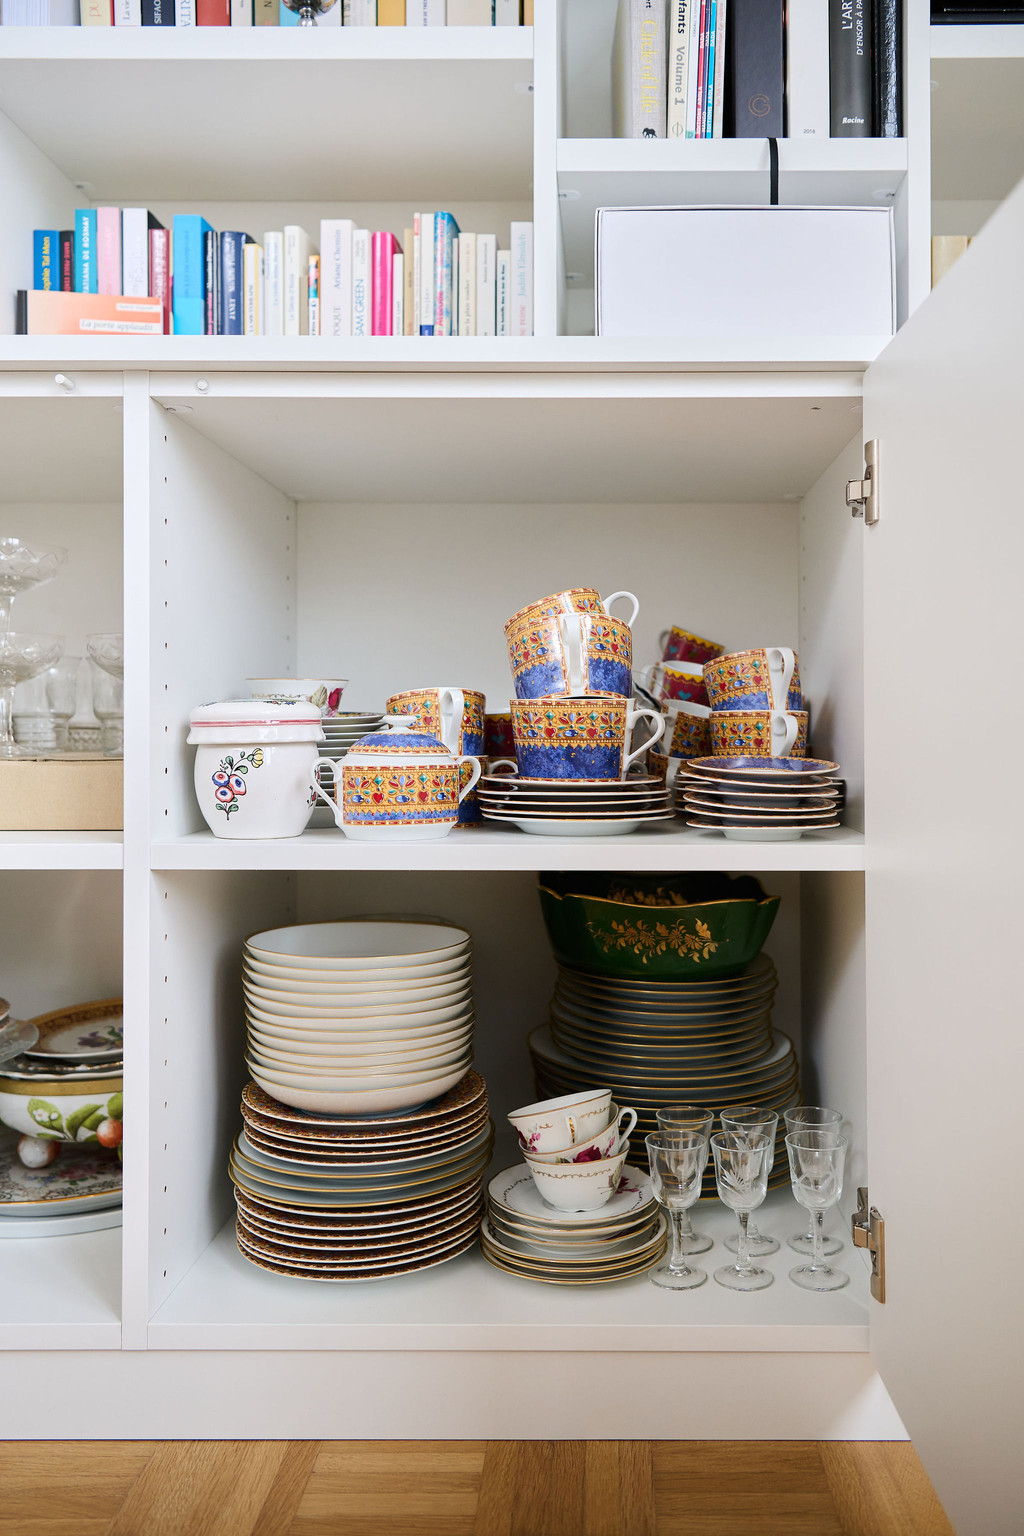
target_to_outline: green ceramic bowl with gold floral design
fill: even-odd
[[[701,981],[737,973],[758,956],[774,921],[780,897],[767,895],[755,877],[707,873],[673,876],[628,873],[542,872],[539,878],[541,907],[556,958],[568,964],[610,976],[661,981]]]

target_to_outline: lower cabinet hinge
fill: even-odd
[[[867,1249],[871,1257],[871,1271],[870,1290],[874,1299],[883,1304],[885,1300],[885,1242],[884,1221],[876,1208],[869,1206],[869,1195],[867,1187],[859,1187],[858,1192],[858,1208],[851,1220],[852,1234],[854,1246]]]
[[[847,481],[846,501],[855,517],[863,515],[866,526],[872,526],[879,521],[879,475],[878,468],[879,444],[877,439],[867,440],[864,446],[865,470],[863,479]]]

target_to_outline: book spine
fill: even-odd
[[[75,219],[75,291],[81,293],[97,293],[96,243],[97,233],[97,215],[95,209],[76,210]]]
[[[81,26],[113,26],[113,0],[81,0],[80,13]]]
[[[478,236],[474,233],[461,233],[459,241],[459,279],[458,336],[473,336],[477,334],[477,317],[476,294]]]
[[[122,231],[122,281],[121,292],[127,296],[148,296],[151,291],[149,284],[149,213],[145,208],[124,208],[121,215]]]
[[[690,0],[689,9],[689,34],[687,56],[686,121],[685,137],[692,139],[696,137],[697,90],[698,86],[701,25],[701,8],[702,0]]]
[[[116,207],[105,206],[97,208],[97,292],[106,295],[117,295],[123,293],[121,259],[121,210]]]
[[[321,334],[333,337],[350,336],[352,321],[352,243],[353,221],[349,219],[326,219],[321,221],[320,232],[321,269],[320,274],[320,320]]]
[[[493,22],[494,26],[520,26],[520,5],[519,0],[495,0]]]
[[[492,22],[492,9],[491,0],[447,0],[446,17],[448,26],[490,26]]]
[[[523,18],[523,25],[531,27],[534,25],[534,0],[523,0],[522,6]]]
[[[260,335],[263,330],[263,271],[264,255],[262,247],[254,241],[250,241],[242,247],[243,269],[243,335]]]
[[[666,67],[666,17],[664,0],[620,0],[613,49],[613,129],[616,137],[665,137],[667,84]]]
[[[203,335],[218,335],[221,305],[221,271],[219,241],[216,232],[208,228],[203,233]]]
[[[195,5],[196,25],[201,26],[230,26],[230,0],[194,0]]]
[[[780,137],[783,133],[784,81],[784,0],[731,0],[727,33],[727,73],[726,100],[732,104],[732,121],[726,124],[726,133],[738,138]]]
[[[414,260],[415,244],[415,229],[409,228],[404,230],[403,249],[404,253],[403,264],[403,293],[402,300],[403,320],[402,335],[417,335],[415,328],[415,264]]]
[[[142,22],[141,5],[141,0],[114,0],[114,26],[141,26]]]
[[[496,259],[496,327],[498,336],[507,336],[511,334],[511,251],[498,249]]]
[[[405,296],[404,271],[404,254],[396,250],[392,258],[392,314],[391,335],[400,336],[404,334],[404,300]]]
[[[406,9],[406,25],[418,27],[446,25],[446,0],[407,0]]]
[[[708,29],[705,97],[704,138],[710,138],[714,136],[713,110],[714,100],[715,56],[717,33],[717,14],[718,0],[708,0]]]
[[[671,12],[667,43],[667,136],[671,138],[686,137],[686,120],[689,36],[689,20],[691,0],[671,0]]]
[[[249,238],[243,233],[235,231],[225,231],[220,234],[220,284],[217,335],[244,335],[243,311],[244,259],[243,250]]]
[[[171,294],[170,239],[170,231],[163,228],[154,228],[149,231],[149,264],[151,296],[159,300],[163,306],[164,326],[164,334],[170,333]]]
[[[510,226],[512,302],[511,335],[526,337],[533,335],[533,223],[513,221]]]
[[[832,137],[870,137],[872,132],[871,112],[872,92],[870,49],[870,0],[829,0],[830,84],[830,132]]]
[[[75,288],[74,257],[74,230],[59,231],[60,290],[67,292],[73,292]]]
[[[272,26],[278,24],[278,0],[254,0],[254,9],[253,24],[257,26]]]
[[[829,65],[829,12],[821,0],[787,0],[787,79],[786,83],[787,135],[790,139],[830,137]]]
[[[205,219],[197,215],[174,215],[172,229],[172,298],[173,332],[177,335],[205,335],[205,262],[204,235],[211,230]]]
[[[712,137],[723,138],[724,132],[725,70],[727,26],[727,0],[717,0],[717,10],[712,112]]]
[[[392,287],[394,260],[397,244],[394,236],[388,232],[374,231],[371,238],[372,290],[372,308],[371,335],[392,335],[392,323],[394,296]]]
[[[418,336],[420,332],[420,308],[422,287],[421,264],[421,250],[422,246],[421,231],[424,216],[419,213],[415,213],[413,219],[413,315],[412,319],[413,327],[412,334]]]
[[[196,25],[196,0],[175,0],[175,23],[177,27],[187,27]]]
[[[28,297],[27,290],[16,290],[15,317],[15,335],[28,335]]]
[[[309,256],[307,275],[308,310],[308,335],[320,335],[320,259],[318,254],[313,254]]]
[[[230,25],[234,27],[247,26],[251,27],[254,23],[254,13],[253,0],[229,0]]]
[[[284,228],[283,291],[284,321],[284,335],[294,336],[308,334],[308,265],[311,248],[308,234],[301,226],[291,225]]]
[[[175,0],[142,0],[141,9],[142,26],[175,26]]]
[[[33,289],[37,291],[60,290],[59,257],[59,232],[55,230],[34,230],[33,235]]]
[[[344,25],[363,26],[377,26],[377,0],[351,0],[351,17],[346,16]]]
[[[702,139],[706,137],[707,82],[709,23],[711,0],[701,0],[701,11],[698,65],[698,80],[695,129],[695,137]]]
[[[882,138],[901,137],[903,132],[903,109],[902,0],[872,0],[873,127],[875,135]]]
[[[369,230],[356,228],[353,232],[352,251],[352,285],[353,297],[352,320],[352,336],[363,337],[372,334],[371,246]]]
[[[450,336],[452,332],[453,300],[453,243],[460,230],[451,213],[439,212],[434,215],[434,335]]]
[[[377,26],[404,26],[406,22],[406,0],[377,0]]]
[[[161,334],[162,316],[159,303],[148,298],[128,298],[123,296],[53,292],[27,292],[25,310],[25,329],[27,334],[46,335]]]
[[[486,234],[477,236],[477,279],[476,305],[477,327],[476,334],[486,336],[496,335],[496,264],[497,248],[495,235]]]
[[[267,232],[264,236],[264,334],[279,337],[284,334],[283,279],[283,232]]]
[[[435,265],[434,252],[436,215],[431,213],[421,213],[420,218],[420,239],[419,243],[420,267],[419,334],[424,335],[434,335],[434,302]]]

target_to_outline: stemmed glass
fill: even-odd
[[[0,638],[9,634],[11,604],[18,593],[52,579],[67,560],[67,550],[62,547],[27,543],[18,537],[0,537]]]
[[[657,1110],[658,1133],[663,1142],[674,1141],[677,1136],[686,1133],[695,1133],[709,1139],[714,1118],[714,1112],[696,1105],[670,1105]],[[713,1238],[693,1230],[688,1208],[682,1211],[678,1237],[681,1253],[693,1255],[709,1251],[713,1246]]]
[[[645,1137],[653,1188],[657,1200],[666,1209],[671,1233],[670,1253],[666,1263],[650,1273],[652,1283],[668,1289],[689,1289],[705,1284],[707,1277],[706,1271],[686,1265],[682,1238],[682,1224],[689,1208],[699,1196],[708,1155],[707,1137],[691,1131],[679,1131],[669,1141],[652,1134]]]
[[[120,681],[124,679],[124,653],[123,634],[103,633],[94,633],[86,636],[87,653],[91,660],[106,673]]]
[[[766,1174],[770,1174],[774,1161],[775,1140],[778,1124],[778,1113],[759,1106],[741,1106],[720,1111],[720,1118],[723,1129],[739,1135],[760,1134],[769,1137],[771,1145],[768,1155]],[[780,1245],[777,1239],[760,1233],[752,1219],[747,1228],[748,1251],[752,1256],[759,1257],[777,1251]],[[737,1252],[738,1239],[730,1236],[724,1243],[728,1251]]]
[[[13,698],[16,685],[33,677],[55,664],[62,655],[64,640],[60,636],[19,634],[10,631],[0,635],[0,759],[34,755],[34,749],[20,747],[16,744],[13,732]]]
[[[831,1133],[835,1137],[842,1136],[843,1112],[819,1106],[802,1105],[783,1112],[787,1131],[792,1134],[808,1129]],[[799,1253],[808,1256],[813,1252],[814,1238],[814,1222],[812,1217],[809,1223],[807,1232],[788,1238],[788,1245]],[[829,1257],[844,1249],[844,1241],[821,1232],[821,1252]]]
[[[838,1203],[842,1190],[847,1139],[825,1130],[803,1129],[786,1136],[794,1196],[811,1214],[814,1239],[811,1261],[790,1271],[790,1279],[799,1286],[816,1291],[831,1291],[844,1287],[850,1280],[846,1273],[832,1268],[826,1263],[821,1241],[824,1211]]]
[[[771,1272],[755,1264],[749,1255],[747,1232],[750,1213],[763,1202],[766,1192],[771,1139],[766,1135],[753,1133],[740,1134],[724,1131],[711,1136],[719,1198],[737,1214],[739,1230],[736,1263],[715,1270],[714,1277],[719,1284],[737,1291],[753,1291],[769,1287],[775,1279]]]

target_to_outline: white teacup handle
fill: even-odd
[[[766,653],[768,664],[773,707],[782,711],[787,708],[789,689],[795,667],[795,653],[791,648],[768,648]]]
[[[610,615],[611,606],[618,598],[627,598],[633,605],[632,613],[626,622],[628,627],[632,628],[639,611],[639,602],[635,595],[625,590],[615,592],[603,601],[603,607],[606,614]]]
[[[647,692],[656,697],[664,674],[663,663],[658,662],[646,665],[639,673],[640,683]],[[656,684],[655,680],[655,672],[660,674]]]
[[[458,758],[461,778],[461,766],[466,763],[473,765],[471,776],[465,787],[460,790],[459,799],[460,805],[481,777],[482,765],[480,759],[472,755],[463,755]]]
[[[342,802],[340,796],[340,792],[342,781],[342,760],[335,760],[320,756],[317,760],[310,786],[317,798],[331,809],[337,826],[342,827]],[[338,799],[333,801],[320,784],[318,776],[322,764],[329,764],[333,772]]]
[[[624,779],[630,765],[653,745],[661,739],[664,734],[666,725],[666,716],[657,711],[648,709],[633,710],[629,709],[626,716],[626,734],[628,740],[636,723],[643,718],[655,723],[655,734],[628,756],[624,756],[620,778]]]
[[[772,756],[786,757],[790,755],[798,733],[799,723],[795,714],[781,711],[774,711],[771,716]],[[776,725],[780,721],[785,723],[785,739],[783,744],[777,748],[776,738]]]
[[[508,768],[512,770],[512,775],[497,775],[500,777],[508,778],[514,775],[518,775],[518,764],[515,759],[503,758],[489,758],[490,773],[499,768]]]
[[[620,1110],[618,1121],[618,1139],[619,1145],[629,1137],[637,1122],[637,1112],[631,1108],[624,1108]],[[623,1120],[629,1121],[623,1129]]]
[[[586,641],[583,615],[578,613],[558,615],[559,630],[563,651],[563,671],[569,696],[586,694],[589,690]]]
[[[439,735],[444,745],[454,753],[460,752],[462,745],[462,731],[465,707],[465,698],[463,689],[444,687],[439,689]]]
[[[671,633],[671,629],[667,629],[661,632],[658,638],[658,645],[664,654],[664,652],[668,644]]]

